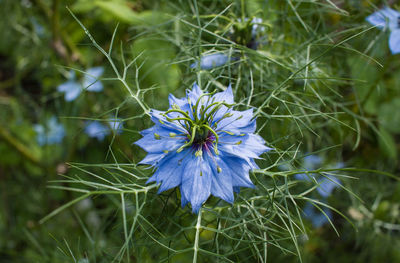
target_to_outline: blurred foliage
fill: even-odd
[[[400,114],[400,63],[397,55],[391,55],[388,46],[388,32],[372,28],[365,21],[365,17],[385,5],[396,1],[310,1],[248,0],[244,1],[90,0],[0,0],[1,32],[0,51],[0,262],[124,262],[187,262],[193,259],[193,251],[189,249],[196,235],[195,227],[196,215],[179,208],[179,193],[173,189],[157,196],[152,184],[142,192],[124,196],[99,193],[88,195],[68,190],[77,189],[76,178],[86,187],[109,180],[116,184],[123,182],[128,189],[137,183],[131,175],[138,175],[142,185],[151,171],[135,166],[146,154],[132,143],[141,137],[138,132],[152,125],[144,113],[144,108],[166,109],[170,92],[179,97],[196,81],[206,90],[221,89],[231,82],[239,108],[254,107],[258,115],[258,131],[276,151],[259,162],[261,169],[251,176],[260,187],[253,191],[244,191],[235,201],[246,206],[250,199],[255,210],[223,209],[226,205],[213,198],[208,203],[202,218],[203,229],[199,235],[202,251],[199,262],[214,262],[217,249],[226,255],[220,262],[262,262],[266,252],[268,260],[298,262],[294,238],[298,241],[303,262],[400,262],[400,184],[399,180]],[[307,219],[300,220],[301,210],[311,196],[299,194],[300,184],[291,176],[302,169],[302,158],[309,153],[323,155],[329,164],[344,162],[346,167],[336,172],[344,185],[327,199],[329,205],[350,219],[351,223],[335,212],[332,221],[338,235],[330,224],[315,229]],[[103,66],[105,71],[101,80],[105,90],[100,93],[83,91],[75,101],[67,102],[56,87],[67,81],[70,70],[75,70],[78,79],[82,79],[87,68]],[[234,31],[240,19],[261,17],[265,31],[259,35],[259,47],[254,50],[235,42]],[[38,145],[34,124],[45,125],[55,115],[67,133],[60,144]],[[112,117],[123,119],[124,127],[122,134],[111,132],[102,142],[84,133],[88,120],[97,120],[105,124]],[[242,220],[252,218],[254,210],[258,212],[254,224],[278,224],[283,230],[273,234],[268,243],[241,244],[244,234],[260,237],[267,233],[256,228],[244,230]],[[225,51],[233,58],[230,64],[207,71],[189,67],[205,53]],[[67,5],[106,52],[113,47],[110,57],[119,73],[126,69],[126,84],[136,92],[133,96],[115,74],[115,69],[95,47],[68,11]],[[271,193],[296,199],[285,207],[299,217],[278,223],[275,212],[285,205],[283,201],[275,207],[263,199],[276,198]],[[131,243],[126,243],[126,220],[141,222],[131,236]],[[299,227],[294,232],[287,231],[282,222],[295,222]],[[44,222],[40,220],[53,212],[58,213]],[[146,212],[139,220],[135,217],[143,208]],[[281,171],[281,165],[290,165],[290,171]],[[223,228],[229,224],[241,227]],[[181,251],[175,253],[165,246]],[[146,209],[139,206],[146,201]],[[103,179],[93,175],[106,175]]]

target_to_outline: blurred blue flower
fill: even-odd
[[[52,116],[47,122],[45,126],[38,124],[34,125],[34,129],[37,134],[37,141],[40,146],[55,144],[57,144],[61,143],[65,135],[65,131],[63,125],[57,122],[57,121],[56,117]]]
[[[100,92],[103,90],[103,86],[102,82],[98,80],[102,75],[104,71],[103,67],[95,67],[87,69],[86,73],[83,78],[82,83],[78,82],[75,78],[75,72],[70,70],[69,76],[67,81],[59,85],[56,89],[60,92],[65,92],[65,97],[64,95],[66,101],[72,101],[76,99],[85,88],[87,91],[96,92]]]
[[[234,201],[234,191],[238,192],[240,187],[254,187],[249,175],[249,171],[258,168],[254,160],[271,149],[265,146],[265,142],[262,137],[254,133],[256,129],[256,121],[253,115],[253,110],[237,111],[232,109],[234,101],[232,90],[230,85],[225,91],[213,94],[205,94],[195,83],[193,89],[187,92],[187,96],[183,98],[177,98],[170,94],[169,98],[170,108],[166,112],[154,110],[151,111],[151,118],[155,125],[148,129],[141,132],[144,137],[134,143],[149,153],[140,163],[150,165],[157,169],[154,174],[146,183],[155,182],[160,183],[159,193],[175,187],[180,187],[182,208],[190,201],[192,208],[192,212],[196,213],[211,194],[230,203]]]
[[[320,167],[320,166],[322,163],[322,158],[316,155],[309,155],[303,158],[303,166],[306,171],[310,171],[315,170]],[[312,175],[304,173],[300,173],[302,174],[296,174],[295,177],[298,180],[303,180],[310,181],[311,177],[313,177]]]
[[[319,210],[312,204],[308,202],[303,210],[305,217],[311,221],[312,225],[316,228],[318,228],[329,222],[329,220],[332,220],[332,211],[324,206],[322,209],[325,214],[324,214]]]
[[[387,26],[391,32],[389,38],[389,47],[392,53],[392,54],[396,54],[400,53],[400,12],[399,12],[388,7],[384,7],[384,8],[375,12],[366,18],[367,21],[374,26],[379,27],[377,28],[383,29]]]
[[[89,137],[98,139],[99,141],[103,141],[105,137],[106,136],[110,134],[110,129],[116,133],[118,134],[122,133],[123,125],[122,121],[119,119],[110,119],[108,122],[109,126],[107,126],[103,124],[98,121],[93,121],[87,122],[86,126],[84,130],[85,132]]]
[[[264,32],[265,31],[265,27],[259,25],[263,23],[263,20],[260,18],[254,17],[251,21],[251,29],[252,37],[255,38],[256,38],[258,33],[260,32]],[[245,22],[249,21],[249,18],[245,18],[244,20]],[[242,19],[240,18],[237,20],[240,22],[242,22]]]
[[[316,180],[318,184],[317,191],[322,197],[326,198],[331,195],[334,189],[340,185],[341,181],[333,175],[329,174],[325,174],[324,176],[319,176]],[[323,161],[321,157],[314,155],[309,155],[304,158],[303,165],[306,171],[310,171],[318,169],[321,165]],[[297,180],[301,180],[310,181],[318,175],[316,174],[311,174],[302,173],[294,175]],[[334,168],[341,168],[345,165],[341,162],[336,164]]]
[[[123,130],[123,123],[121,119],[115,118],[110,118],[108,121],[109,127],[110,125],[111,131],[112,129],[114,133],[121,134]]]
[[[104,72],[104,68],[102,67],[95,67],[87,69],[86,73],[84,76],[82,83],[83,88],[87,90],[87,91],[96,92],[101,92],[103,89],[103,85],[101,81],[97,80],[102,76]]]
[[[200,68],[203,69],[208,70],[225,65],[229,60],[229,57],[223,53],[219,53],[221,52],[212,54],[208,55],[205,55],[201,57],[200,62]],[[198,67],[198,62],[191,64],[190,68],[194,68]]]
[[[107,136],[110,132],[110,131],[107,126],[106,126],[98,121],[91,121],[89,122],[88,122],[84,130],[87,135],[92,138],[96,138],[100,141],[104,140],[105,136]]]

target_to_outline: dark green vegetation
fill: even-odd
[[[340,1],[258,0],[232,1],[180,0],[174,1],[136,0],[0,0],[0,240],[0,262],[193,262],[299,262],[299,254],[304,262],[400,262],[400,193],[399,172],[400,120],[400,55],[391,55],[388,46],[388,32],[372,28],[364,18],[391,1]],[[172,189],[158,196],[156,186],[144,184],[152,171],[136,165],[146,154],[132,143],[140,138],[140,131],[152,125],[146,113],[151,108],[165,110],[168,105],[168,93],[181,98],[196,80],[207,91],[221,90],[231,82],[239,109],[255,108],[258,132],[274,150],[257,162],[261,168],[250,175],[257,189],[243,189],[232,206],[216,198],[209,198],[199,217],[190,213],[190,208],[180,209],[180,192]],[[296,179],[295,175],[305,170],[303,157],[310,154],[322,157],[323,161],[315,172],[325,176],[335,173],[342,183],[324,202],[335,210],[330,223],[315,228],[301,212],[311,200],[322,209],[316,183]],[[77,83],[82,83],[86,70],[99,66],[105,68],[101,79],[104,89],[100,92],[82,91],[74,101],[67,101],[57,87],[68,80],[70,70],[74,69]],[[37,124],[45,125],[53,115],[63,126],[66,135],[56,143],[41,145],[37,140]],[[97,120],[106,125],[111,117],[123,120],[123,132],[109,132],[102,140],[89,137],[85,130],[89,120]],[[232,58],[227,64],[210,70],[190,67],[204,52],[224,52]],[[259,17],[263,28],[254,39],[250,33],[251,25],[239,21]],[[73,15],[86,27],[99,46],[95,47]],[[336,169],[338,163],[344,163],[344,168]]]

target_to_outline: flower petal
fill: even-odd
[[[328,175],[327,178],[323,178],[318,181],[319,185],[317,188],[318,193],[323,197],[327,198],[328,197],[330,196],[332,192],[336,187],[340,186],[340,180],[335,177],[336,176]]]
[[[92,138],[96,138],[100,141],[103,141],[106,135],[107,136],[109,133],[109,129],[104,125],[98,121],[92,121],[88,123],[84,130],[87,135]]]
[[[92,67],[94,68],[89,68],[85,74],[82,84],[84,88],[88,91],[95,92],[101,92],[103,89],[103,85],[101,81],[99,79],[103,73],[105,68],[101,67]]]
[[[386,25],[387,21],[387,17],[380,11],[377,11],[367,17],[366,20],[368,22],[372,25],[377,27],[381,29],[383,29]]]
[[[211,166],[212,171],[212,175],[211,194],[224,200],[230,203],[233,203],[234,199],[232,183],[231,169],[217,157],[215,158],[217,165],[218,163],[219,168],[215,165],[211,157],[207,154],[205,154],[205,159]]]
[[[223,53],[213,53],[215,54],[205,55],[200,58],[200,68],[203,69],[208,70],[225,65],[228,62],[229,58],[228,56]],[[198,62],[191,64],[190,68],[194,68],[198,67]]]
[[[252,168],[248,163],[247,161],[238,157],[234,156],[221,152],[220,152],[218,164],[222,167],[221,168],[230,172],[232,179],[232,186],[236,186],[253,188],[255,187],[251,180],[250,181],[249,172]]]
[[[323,208],[322,209],[326,215],[326,216],[314,207],[315,206],[308,202],[303,211],[305,215],[305,217],[311,221],[314,227],[318,228],[329,222],[328,218],[330,219],[332,218],[332,214],[331,210],[325,207]]]
[[[134,143],[139,146],[149,153],[162,153],[166,151],[170,152],[176,150],[185,143],[186,137],[183,133],[174,129],[170,129],[167,127],[159,125],[156,125],[146,130],[141,132],[143,137]],[[174,136],[172,138],[171,135],[173,132]]]
[[[221,134],[220,139],[220,144],[219,148],[220,150],[245,159],[248,158],[258,158],[263,153],[273,149],[266,146],[264,139],[260,136],[256,134],[251,134],[251,133],[244,136],[237,136],[226,134]]]
[[[392,53],[392,54],[396,54],[400,53],[400,29],[395,29],[397,30],[393,30],[390,34],[389,41],[389,47]]]
[[[171,189],[180,185],[182,181],[182,177],[185,172],[185,168],[187,164],[190,160],[190,155],[187,154],[191,151],[187,149],[179,153],[170,153],[159,163],[157,171],[153,175],[157,183],[161,183],[158,193]]]
[[[194,157],[187,163],[184,174],[182,180],[182,189],[186,199],[191,203],[193,213],[197,213],[202,205],[208,198],[211,192],[212,172],[208,162],[204,161],[204,159],[200,157]]]
[[[80,84],[74,81],[68,81],[58,86],[57,89],[60,92],[64,92],[65,94],[64,98],[65,98],[66,101],[72,101],[76,99],[79,95],[80,94],[82,89]]]

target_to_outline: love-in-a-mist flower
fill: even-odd
[[[200,68],[203,69],[208,70],[225,65],[229,60],[229,58],[226,54],[219,52],[217,53],[201,56],[200,61]],[[191,68],[195,68],[198,67],[199,62],[196,62],[190,65]]]
[[[149,153],[140,163],[153,166],[156,170],[146,183],[155,182],[160,184],[159,193],[178,186],[181,193],[181,203],[183,208],[189,201],[193,212],[197,213],[200,208],[210,195],[218,197],[230,203],[234,201],[234,191],[238,192],[240,187],[254,187],[249,175],[249,171],[258,168],[254,160],[271,148],[265,146],[265,142],[261,136],[255,134],[256,126],[256,121],[253,115],[253,110],[238,111],[233,109],[234,101],[231,86],[222,92],[211,94],[203,93],[199,86],[194,84],[193,89],[183,98],[177,98],[171,95],[169,97],[170,108],[166,111],[151,110],[151,119],[156,125],[140,133],[144,136],[135,143]]]
[[[255,17],[251,19],[245,17],[243,21],[240,17],[233,25],[232,30],[232,34],[231,38],[238,44],[246,46],[249,48],[256,50],[261,42],[260,42],[259,38],[261,34],[265,31],[265,27],[261,25],[264,21],[260,18]]]
[[[76,99],[80,94],[84,90],[92,92],[100,92],[103,90],[103,86],[102,81],[98,80],[102,75],[104,71],[104,67],[94,67],[88,69],[85,74],[81,82],[77,81],[74,71],[70,71],[68,79],[65,83],[60,84],[56,89],[60,92],[64,92],[65,96],[64,97],[66,101],[72,101]]]
[[[40,146],[55,144],[61,143],[65,135],[65,133],[64,126],[60,123],[58,123],[57,118],[53,116],[47,121],[46,125],[44,125],[38,124],[34,125],[34,129],[37,135],[37,141]]]
[[[312,204],[308,202],[304,208],[303,212],[306,218],[310,220],[312,224],[315,228],[318,228],[324,225],[330,221],[328,220],[332,220],[332,212],[329,208],[325,207],[321,207],[321,208],[324,213],[323,213]]]
[[[389,38],[389,47],[392,53],[392,54],[396,54],[400,53],[400,12],[399,12],[388,7],[384,7],[384,8],[375,12],[366,18],[367,21],[374,26],[379,27],[377,28],[383,29],[388,28],[391,32]]]
[[[117,134],[123,133],[122,132],[123,128],[123,124],[121,120],[119,119],[111,119],[107,121],[109,126],[108,126],[98,121],[91,121],[86,123],[86,126],[84,130],[85,132],[89,137],[98,139],[99,141],[103,141],[105,137],[106,136],[110,134],[110,130]]]
[[[315,180],[318,184],[317,191],[322,197],[326,198],[331,195],[334,189],[340,186],[340,180],[335,176],[331,174],[327,174],[323,176],[319,176],[315,174],[300,173],[295,175],[295,179],[308,181]],[[316,155],[309,155],[304,158],[303,162],[303,166],[306,171],[310,171],[318,169],[322,165],[323,159]],[[343,163],[337,163],[334,168],[343,168]]]

